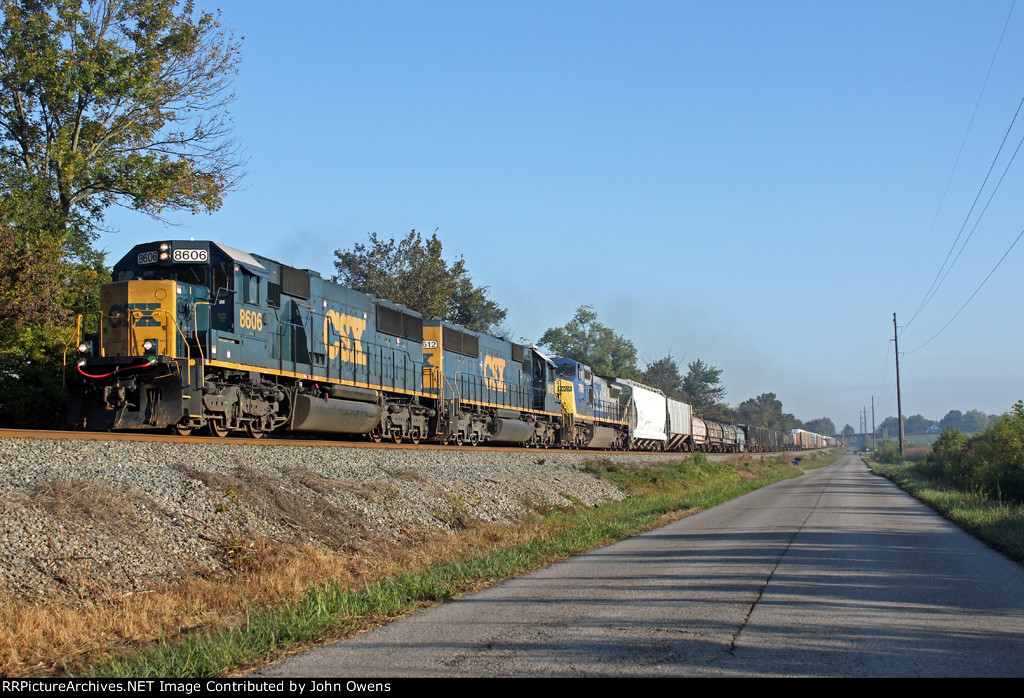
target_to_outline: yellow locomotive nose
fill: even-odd
[[[133,280],[106,284],[101,288],[101,301],[104,317],[102,329],[101,346],[103,356],[153,356],[158,353],[170,357],[176,357],[176,282],[172,280]]]

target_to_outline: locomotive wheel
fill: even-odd
[[[398,444],[402,443],[403,439],[402,434],[400,430],[396,430],[391,433],[391,438],[394,443]]]
[[[229,432],[228,428],[220,425],[220,423],[212,419],[207,422],[207,432],[212,436],[219,438],[223,438],[227,436]]]
[[[179,424],[175,424],[170,427],[171,433],[180,436],[185,437],[191,435],[192,429],[189,427]]]
[[[247,422],[245,428],[246,433],[249,437],[254,439],[258,439],[262,438],[265,434],[261,427],[254,422]]]
[[[381,443],[382,439],[382,435],[378,429],[373,430],[375,431],[370,432],[369,436],[370,440],[376,443]]]
[[[413,428],[410,434],[410,442],[414,445],[419,444],[421,440],[421,436],[419,428]]]

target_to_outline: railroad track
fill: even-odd
[[[576,453],[594,456],[605,455],[633,455],[640,458],[688,457],[691,453],[642,451],[581,450],[556,448],[540,449],[511,446],[463,445],[428,443],[416,444],[345,440],[332,440],[308,438],[270,437],[255,439],[245,437],[183,436],[165,433],[113,432],[97,432],[62,430],[40,430],[0,429],[0,439],[26,439],[83,441],[147,442],[202,445],[219,444],[335,448],[411,450],[429,450],[487,452]],[[704,453],[709,460],[720,461],[742,455],[748,455],[759,460],[764,460],[774,457],[805,456],[817,451],[787,451],[789,452],[740,454],[732,453]]]
[[[486,451],[502,452],[517,451],[534,452],[538,449],[511,446],[459,445],[428,443],[413,444],[332,439],[332,440],[306,438],[271,437],[256,439],[246,437],[219,437],[200,435],[183,436],[156,432],[99,432],[60,430],[36,430],[0,429],[0,439],[12,438],[56,440],[71,440],[203,444],[220,444],[346,448],[392,449],[407,450]],[[540,449],[570,453],[638,453],[642,452],[578,450],[566,449]]]

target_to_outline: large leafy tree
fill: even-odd
[[[49,427],[63,425],[65,408],[61,375],[65,349],[75,336],[74,312],[88,313],[97,309],[99,286],[110,277],[101,253],[89,254],[78,260],[67,260],[58,239],[48,224],[48,217],[29,206],[13,206],[16,200],[0,198],[0,427]],[[92,314],[86,318],[86,331],[97,331],[97,318]]]
[[[688,365],[688,371],[683,380],[683,389],[688,396],[695,411],[698,415],[711,417],[712,408],[724,399],[726,391],[721,382],[722,370],[714,367],[698,358]]]
[[[684,402],[688,400],[682,386],[683,380],[679,372],[678,364],[672,356],[669,354],[662,358],[647,364],[640,380],[644,384],[660,389],[667,396]]]
[[[632,342],[599,322],[592,306],[579,306],[571,320],[565,326],[548,329],[539,340],[539,344],[547,348],[557,356],[570,358],[588,365],[598,374],[640,381],[641,375],[637,367],[637,354],[635,346]]]
[[[831,436],[837,433],[834,423],[830,418],[824,417],[816,419],[810,420],[805,423],[803,428],[814,433],[827,436]]]
[[[221,29],[217,15],[194,11],[191,1],[178,8],[178,0],[0,0],[4,16],[0,36],[0,196],[27,197],[51,215],[55,229],[70,235],[63,243],[74,253],[84,249],[101,225],[105,209],[118,204],[158,217],[169,209],[212,213],[240,177],[242,164],[231,136],[227,108],[233,97],[228,90],[239,59],[239,42]]]
[[[961,422],[961,428],[966,433],[973,433],[979,431],[988,427],[989,423],[988,415],[978,410],[969,410],[963,414]]]
[[[95,308],[96,290],[108,275],[102,255],[91,247],[108,208],[118,204],[160,218],[170,209],[212,213],[240,179],[242,163],[231,137],[227,108],[233,98],[228,89],[239,58],[239,42],[221,28],[217,16],[171,0],[0,0],[0,359],[0,424],[13,427],[61,424],[61,368],[64,349],[75,333],[74,313]]]
[[[737,418],[741,423],[779,430],[788,430],[796,428],[806,428],[802,422],[790,413],[784,413],[782,403],[777,397],[775,393],[769,392],[747,400],[741,403],[737,408]]]
[[[481,332],[499,333],[507,311],[488,296],[488,288],[474,285],[462,257],[450,264],[443,258],[443,246],[436,233],[427,239],[414,230],[401,240],[385,240],[371,232],[368,244],[356,243],[352,250],[335,250],[336,281],[357,290],[403,304],[418,312],[452,321]]]
[[[961,411],[956,409],[950,411],[939,421],[939,426],[943,429],[950,428],[961,429],[963,415]]]
[[[936,422],[927,419],[919,414],[917,414],[905,419],[905,434],[924,434],[931,425],[936,424]]]

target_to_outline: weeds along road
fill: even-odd
[[[756,491],[662,528],[552,566],[339,643],[318,648],[262,669],[263,676],[853,676],[1024,676],[1024,569],[979,543],[882,478],[872,475],[857,456],[848,456],[831,466]]]

